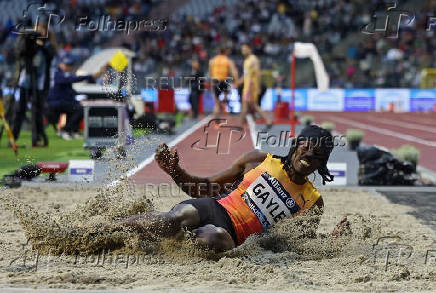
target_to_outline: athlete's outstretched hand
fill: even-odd
[[[347,218],[347,216],[344,216],[341,221],[337,224],[332,233],[332,237],[336,237],[344,235],[348,235],[352,233],[351,230],[350,223]]]
[[[161,143],[156,150],[155,159],[161,169],[171,176],[174,175],[179,163],[179,159],[177,151],[175,148],[169,149],[168,145],[164,143]]]

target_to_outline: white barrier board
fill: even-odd
[[[68,181],[75,182],[89,182],[94,180],[94,174],[95,164],[94,160],[70,160],[69,162]]]
[[[330,172],[330,174],[334,176],[334,178],[333,182],[326,182],[326,185],[343,186],[347,185],[347,164],[345,163],[327,163],[327,167]]]

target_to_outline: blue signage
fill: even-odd
[[[436,104],[436,90],[411,90],[410,105],[410,111],[413,112],[424,112],[433,111],[434,107]]]
[[[275,90],[277,89],[272,89],[271,92],[272,102],[272,106],[270,110],[271,111],[272,111],[279,98],[280,97],[281,102],[287,102],[291,105],[292,90],[290,89],[282,89],[279,91]],[[295,92],[295,109],[298,111],[307,111],[307,89],[296,89]]]
[[[371,89],[354,89],[345,91],[345,96],[344,111],[355,112],[367,112],[375,110],[375,90]]]

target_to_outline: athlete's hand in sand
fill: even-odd
[[[175,148],[169,149],[169,148],[165,143],[161,143],[156,150],[155,159],[161,169],[171,176],[175,175],[175,173],[179,163],[179,159],[177,151]]]
[[[332,233],[332,236],[335,237],[351,234],[350,222],[348,220],[346,216],[344,216],[341,221],[337,224]]]

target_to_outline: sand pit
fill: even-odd
[[[130,231],[111,230],[104,224],[129,215],[151,209],[166,210],[187,196],[173,190],[161,191],[159,195],[150,196],[145,187],[121,185],[111,190],[55,188],[23,188],[1,192],[2,202],[19,214],[3,209],[0,218],[0,287],[92,289],[134,288],[152,289],[207,290],[229,289],[272,291],[276,290],[395,291],[436,291],[436,245],[432,231],[407,213],[410,207],[392,204],[373,194],[351,189],[330,189],[322,190],[326,207],[316,238],[303,238],[295,227],[295,220],[286,220],[267,233],[249,238],[243,245],[232,251],[219,255],[195,248],[189,235],[182,236],[188,240],[145,241]],[[329,236],[335,225],[344,215],[348,215],[351,225],[352,234],[336,239]],[[101,250],[102,242],[113,249]],[[106,231],[109,236],[103,237],[100,231]],[[26,236],[31,238],[28,244]]]

